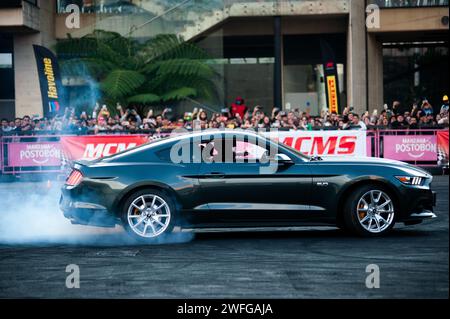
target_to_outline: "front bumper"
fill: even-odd
[[[407,225],[411,225],[420,223],[425,220],[430,220],[438,217],[436,215],[433,211],[433,207],[436,206],[436,202],[437,198],[436,193],[437,192],[431,191],[425,197],[421,197],[416,201],[414,206],[408,215],[401,220]]]
[[[108,211],[104,206],[94,203],[87,202],[85,201],[81,201],[71,197],[69,191],[63,189],[61,195],[59,204],[60,208],[63,213],[64,217],[68,219],[74,224],[75,224],[104,227],[114,227],[118,222],[117,218],[112,215]]]

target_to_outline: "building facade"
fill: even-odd
[[[37,44],[53,48],[56,42],[69,37],[82,37],[97,29],[117,32],[123,35],[145,40],[160,34],[175,34],[187,41],[195,42],[207,51],[218,74],[216,100],[209,107],[218,110],[231,104],[237,96],[243,97],[249,106],[260,105],[268,112],[274,106],[288,110],[297,108],[317,115],[327,105],[325,91],[322,42],[331,48],[337,68],[341,110],[347,106],[359,113],[382,108],[385,103],[391,104],[395,99],[408,106],[416,99],[426,98],[437,108],[443,95],[448,93],[448,42],[448,0],[193,0],[3,0],[0,5],[0,117],[9,118],[43,114],[38,78],[32,45]],[[75,95],[83,95],[83,83],[64,78],[68,91]]]

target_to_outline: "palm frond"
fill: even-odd
[[[144,67],[142,71],[147,74],[154,73],[158,76],[164,75],[197,76],[208,78],[215,76],[214,70],[208,65],[203,62],[198,60],[184,59],[174,59],[172,60],[166,60],[148,64]]]
[[[180,38],[175,35],[167,34],[159,35],[145,43],[139,53],[146,57],[147,62],[159,60],[176,59],[184,58],[189,59],[207,59],[209,56],[206,51],[194,44],[185,42]]]
[[[110,73],[101,84],[101,88],[103,92],[111,98],[120,98],[131,94],[142,85],[145,81],[145,76],[136,71],[126,70],[118,69],[120,70],[115,70]]]
[[[79,58],[77,59],[61,60],[59,64],[60,64],[62,74],[68,76],[84,76],[88,75],[91,76],[100,77],[112,71],[115,67],[113,63],[103,60],[95,58]]]
[[[197,92],[194,88],[188,87],[182,87],[168,92],[163,95],[162,96],[162,100],[165,101],[173,101],[185,99],[187,97],[191,97],[196,96]]]
[[[155,94],[149,93],[143,93],[145,94],[140,94],[129,97],[127,100],[128,103],[149,104],[157,103],[161,101],[161,97]]]

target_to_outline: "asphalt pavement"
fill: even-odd
[[[449,176],[436,176],[432,188],[438,192],[437,219],[429,223],[406,227],[400,224],[387,237],[367,239],[349,236],[334,228],[307,228],[279,231],[187,233],[181,232],[168,243],[155,245],[134,245],[119,228],[107,229],[70,225],[60,214],[57,208],[57,186],[47,183],[0,183],[0,298],[219,298],[448,298],[449,273]],[[66,288],[66,266],[76,264],[80,271],[80,288]],[[367,266],[379,268],[379,288],[366,288]]]

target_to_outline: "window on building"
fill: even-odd
[[[12,57],[12,53],[0,53],[0,69],[9,69],[13,67]]]

